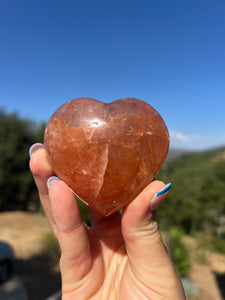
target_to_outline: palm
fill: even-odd
[[[141,268],[137,268],[128,257],[126,247],[121,230],[121,218],[116,215],[109,220],[90,228],[87,228],[91,252],[92,262],[92,267],[86,269],[82,278],[79,283],[76,280],[75,288],[70,285],[64,285],[64,300],[69,299],[111,299],[131,300],[142,299],[161,299],[160,293],[162,292],[161,279],[160,271],[157,278],[158,279],[154,282],[154,286],[151,290],[151,283],[152,277],[149,268],[149,273],[142,276],[139,276],[142,272]],[[162,286],[164,283],[165,279],[162,275]]]
[[[118,299],[118,293],[121,288],[120,280],[126,270],[127,263],[128,259],[120,228],[120,220],[116,217],[107,222],[107,221],[96,226],[88,229],[88,233],[92,259],[92,266],[89,270],[87,266],[86,275],[82,279],[82,285],[90,288],[75,290],[68,294],[72,299]]]

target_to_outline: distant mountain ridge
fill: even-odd
[[[166,161],[170,161],[176,159],[177,159],[185,155],[193,154],[198,153],[204,153],[209,152],[214,153],[222,151],[225,151],[225,145],[221,145],[223,146],[212,148],[200,150],[183,149],[177,148],[170,148],[167,155],[166,160]]]
[[[196,151],[186,149],[182,149],[173,148],[169,149],[166,159],[166,161],[171,161],[169,160],[177,159],[185,155],[195,153]]]

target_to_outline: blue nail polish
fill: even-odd
[[[49,177],[47,181],[47,186],[49,189],[49,187],[52,182],[60,180],[58,177],[54,176],[50,177]]]
[[[167,192],[167,190],[168,192],[171,187],[173,185],[170,183],[168,183],[163,189],[156,194],[156,198],[157,197]]]

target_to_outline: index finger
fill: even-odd
[[[30,169],[33,175],[38,191],[41,203],[44,209],[46,215],[52,228],[54,233],[56,234],[55,223],[49,198],[49,193],[47,185],[47,182],[48,178],[54,175],[54,173],[49,163],[47,156],[46,150],[44,149],[44,145],[37,143],[39,144],[34,144],[30,149],[30,164],[29,162]]]

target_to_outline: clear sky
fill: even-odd
[[[53,112],[63,103],[76,97],[91,97],[107,102],[124,97],[137,97],[151,104],[163,117],[170,131],[172,147],[203,149],[225,144],[225,0],[116,0],[110,1],[88,0],[0,0],[0,107],[9,112],[17,111],[21,117],[27,117],[36,121],[47,121]]]

